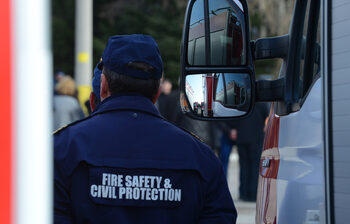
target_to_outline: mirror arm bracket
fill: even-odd
[[[265,38],[261,38],[254,41],[251,41],[252,51],[254,59],[255,60],[265,59],[282,58],[282,59],[286,57],[288,52],[289,42],[289,35],[285,35],[281,36]]]
[[[285,85],[285,81],[284,77],[276,80],[262,80],[256,81],[255,88],[255,101],[259,102],[278,101],[283,101],[284,99]]]

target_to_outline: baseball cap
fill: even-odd
[[[110,37],[107,44],[102,56],[103,66],[109,70],[117,73],[121,75],[131,76],[131,77],[143,79],[160,79],[162,75],[163,69],[163,64],[158,46],[155,40],[151,36],[138,34],[132,35],[119,35]],[[133,66],[136,65],[139,63],[148,65],[150,69],[144,69],[144,66]]]
[[[97,64],[94,70],[94,74],[92,82],[92,86],[94,94],[100,99],[100,91],[101,77],[103,65],[102,62],[102,58]]]

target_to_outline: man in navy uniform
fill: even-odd
[[[110,38],[102,56],[103,70],[101,77],[100,97],[102,101],[95,109],[91,116],[56,132],[54,136],[54,215],[55,223],[179,223],[236,223],[237,213],[231,198],[221,164],[210,148],[201,142],[197,138],[168,122],[162,118],[153,103],[156,98],[163,69],[163,65],[158,47],[153,38],[143,35],[130,35],[128,36],[114,36]]]

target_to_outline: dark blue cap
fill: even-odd
[[[135,35],[123,35],[113,36],[109,39],[105,49],[102,56],[103,62],[103,66],[109,70],[117,73],[121,75],[125,75],[130,76],[137,78],[144,79],[161,79],[163,70],[163,65],[160,53],[158,46],[156,42],[152,37],[145,35],[133,34]],[[135,63],[143,63],[152,66],[153,68],[148,70],[135,68],[135,66],[130,66]]]
[[[100,86],[101,82],[102,66],[102,61],[99,61],[99,62],[96,66],[94,70],[94,74],[92,82],[92,86],[94,94],[100,99]]]

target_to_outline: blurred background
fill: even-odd
[[[132,34],[137,33],[148,34],[154,37],[159,45],[164,62],[164,68],[165,78],[169,80],[175,89],[178,87],[178,78],[180,70],[180,46],[185,12],[188,0],[94,0],[93,5],[93,64],[97,63],[102,53],[109,36],[121,34]],[[75,1],[67,0],[52,0],[52,38],[54,58],[54,72],[62,71],[67,74],[74,76],[75,24],[75,18],[76,6]],[[248,0],[249,7],[251,31],[251,40],[259,38],[286,34],[288,30],[290,18],[295,0]],[[269,75],[278,76],[279,60],[267,60],[256,63],[256,72],[257,76],[264,75]]]
[[[183,23],[187,0],[95,0],[93,3],[93,64],[97,63],[110,36],[115,35],[140,33],[152,35],[159,45],[164,63],[165,77],[171,81],[174,87],[178,86],[179,67],[180,57],[180,47]],[[52,0],[52,17],[53,40],[54,62],[54,71],[63,71],[74,76],[75,23],[75,1],[67,0]]]

